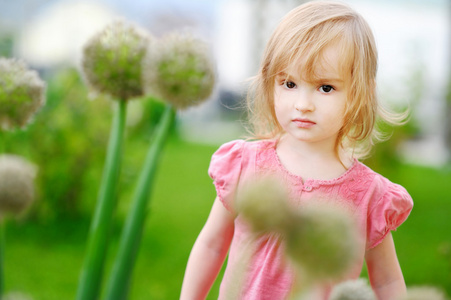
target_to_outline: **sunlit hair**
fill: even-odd
[[[339,71],[347,90],[347,99],[343,126],[339,132],[335,146],[335,151],[337,155],[341,147],[352,151],[356,157],[363,157],[368,155],[374,143],[383,139],[383,135],[376,125],[376,120],[391,124],[400,124],[406,118],[405,114],[392,113],[382,107],[378,101],[376,93],[377,51],[373,35],[369,26],[362,16],[344,3],[324,1],[312,1],[299,6],[288,13],[275,30],[269,40],[264,52],[260,68],[257,75],[252,80],[247,100],[251,130],[254,138],[275,138],[284,132],[277,120],[274,108],[274,88],[276,76],[286,70],[292,64],[301,62],[302,70],[300,77],[309,82],[316,82],[316,68],[323,63],[323,52],[329,46],[336,46],[339,52]]]

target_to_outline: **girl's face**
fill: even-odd
[[[338,47],[334,45],[330,45],[324,51],[320,64],[316,66],[315,73],[317,80],[310,82],[305,81],[300,74],[302,74],[302,61],[290,66],[285,72],[280,73],[276,76],[274,94],[274,103],[277,120],[280,125],[286,134],[288,138],[294,141],[301,141],[311,143],[320,143],[324,146],[334,149],[337,136],[344,123],[344,117],[347,94],[344,79],[339,71],[339,60]]]

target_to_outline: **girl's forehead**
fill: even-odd
[[[308,80],[323,79],[343,80],[342,63],[343,62],[340,53],[340,47],[337,45],[329,45],[320,53],[316,53],[304,55],[301,54],[291,60],[281,73],[291,76],[298,76]]]

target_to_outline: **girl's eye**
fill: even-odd
[[[335,89],[332,86],[328,85],[322,85],[319,89],[319,91],[325,93],[329,93],[333,91]]]
[[[286,88],[291,89],[292,89],[296,87],[296,84],[294,82],[290,81],[285,81],[284,84]]]

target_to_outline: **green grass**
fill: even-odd
[[[410,285],[428,284],[442,286],[451,295],[451,223],[449,217],[451,210],[451,173],[448,172],[410,166],[401,169],[398,173],[399,178],[398,182],[406,187],[414,199],[414,208],[408,220],[399,229],[395,236],[399,259],[403,269],[406,281]]]
[[[210,157],[217,147],[188,144],[171,138],[162,157],[156,180],[156,186],[152,196],[151,208],[136,265],[130,299],[178,299],[184,271],[191,248],[207,217],[215,196],[215,191],[207,172]],[[90,220],[69,220],[61,223],[43,225],[27,223],[10,224],[7,230],[7,242],[5,258],[6,291],[22,291],[34,296],[35,300],[57,300],[74,298],[80,270],[85,249],[85,240]],[[134,181],[139,172],[147,145],[145,143],[137,147],[143,151],[126,150],[125,164],[123,172],[122,197],[112,240],[112,246],[108,254],[107,274],[115,254],[121,222],[127,209],[129,199],[134,187]],[[217,292],[213,291],[210,299],[216,299]]]
[[[178,299],[186,263],[192,246],[207,217],[215,196],[215,191],[207,172],[210,158],[217,147],[193,144],[171,139],[167,145],[156,180],[156,186],[152,196],[151,208],[139,254],[131,288],[131,300],[158,299]],[[61,300],[74,299],[85,248],[85,241],[89,223],[89,219],[60,221],[56,224],[38,224],[27,222],[8,224],[6,236],[5,271],[5,287],[7,291],[21,291],[32,295],[35,300]],[[414,198],[415,206],[411,216],[394,234],[399,259],[408,285],[428,284],[443,287],[451,296],[451,223],[448,218],[451,211],[451,174],[431,169],[409,166],[404,166],[383,175],[407,188]],[[112,242],[112,246],[108,254],[107,274],[111,265],[111,261],[115,254],[121,221],[125,214],[135,178],[139,172],[146,149],[145,144],[131,144],[126,148],[121,189],[120,211],[117,216]],[[208,299],[217,299],[218,281],[212,291]]]

